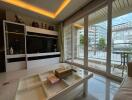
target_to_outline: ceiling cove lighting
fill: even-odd
[[[80,28],[84,28],[84,26],[79,24],[73,24],[74,27]]]
[[[63,2],[55,13],[50,12],[46,10],[40,8],[27,3],[21,0],[0,0],[6,3],[10,4],[23,8],[27,10],[29,10],[36,13],[49,17],[54,19],[55,18],[60,14],[65,7],[69,4],[71,0],[64,0],[64,2]]]

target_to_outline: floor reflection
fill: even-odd
[[[88,82],[88,93],[89,95],[85,97],[82,95],[82,94],[81,92],[79,96],[74,99],[76,100],[113,100],[113,97],[118,90],[120,86],[120,83],[118,83],[109,79],[106,78],[102,76],[96,75],[94,75],[93,78],[89,79]]]

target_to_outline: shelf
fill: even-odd
[[[9,58],[15,58],[26,57],[26,55],[24,54],[15,54],[11,55],[6,55],[8,59]]]
[[[27,55],[27,57],[32,57],[39,56],[44,56],[53,55],[60,54],[60,52],[52,52],[50,53],[39,53],[31,54],[19,54],[7,55],[5,56],[9,59],[10,58],[17,58],[26,57],[26,56]]]
[[[13,54],[24,54],[25,52],[25,36],[26,35],[22,34],[17,33],[19,34],[13,33],[9,34],[8,34],[6,38],[6,44],[7,54],[11,54],[10,51],[11,47],[13,50]]]
[[[26,35],[23,33],[11,32],[6,31],[6,33],[19,35]]]
[[[26,31],[28,32],[32,32],[37,34],[38,33],[50,35],[53,35],[57,36],[58,34],[58,32],[56,31],[48,30],[34,27],[28,26],[26,26]]]
[[[60,54],[60,52],[50,52],[48,53],[37,53],[31,54],[27,54],[27,57],[33,57],[38,56],[42,56],[55,55]]]
[[[24,29],[25,25],[24,24],[16,23],[8,21],[4,21],[5,23],[5,31],[11,32],[12,34],[12,32],[15,33],[25,33],[25,27]]]
[[[40,36],[36,34],[37,35],[26,35],[26,36],[30,37],[34,37],[43,38],[41,37],[46,38],[50,38],[57,39],[57,37],[52,37]]]

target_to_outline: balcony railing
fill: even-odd
[[[89,48],[88,53],[88,59],[102,62],[106,62],[107,53],[106,50],[102,50],[94,49],[96,50],[92,49],[94,50],[90,49],[90,47],[87,48]],[[113,51],[114,51],[116,50],[113,50],[111,52],[111,63],[114,64],[120,64],[121,60],[121,55],[119,54],[114,54]],[[77,57],[82,59],[83,57],[84,59],[84,52],[83,54],[84,50],[84,47],[82,46],[77,46],[78,48],[77,47],[78,51],[77,54],[78,52],[77,56],[78,55]],[[125,44],[121,43],[121,45],[132,45],[131,43],[123,43]],[[131,54],[129,54],[128,59],[131,60]],[[115,49],[117,50],[115,51],[119,50],[117,51],[121,50],[122,52],[123,48],[122,49],[120,48],[121,49],[117,48],[119,49]],[[132,51],[132,48],[128,48],[129,51]],[[113,44],[112,49],[113,49],[114,45]],[[116,43],[115,45],[117,45]]]

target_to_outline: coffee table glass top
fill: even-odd
[[[21,78],[18,84],[17,92],[16,93],[15,100],[31,100],[29,99],[36,100],[48,100],[60,93],[66,91],[64,90],[68,90],[71,86],[73,86],[79,82],[82,82],[85,78],[92,77],[92,73],[80,68],[73,66],[72,66],[68,64],[66,65],[67,64],[60,66],[59,67],[67,69],[73,69],[72,74],[65,77],[61,79],[57,82],[55,84],[51,84],[48,80],[47,78],[50,74],[54,74],[55,73],[55,69],[44,73],[40,73],[33,75],[25,77]]]

